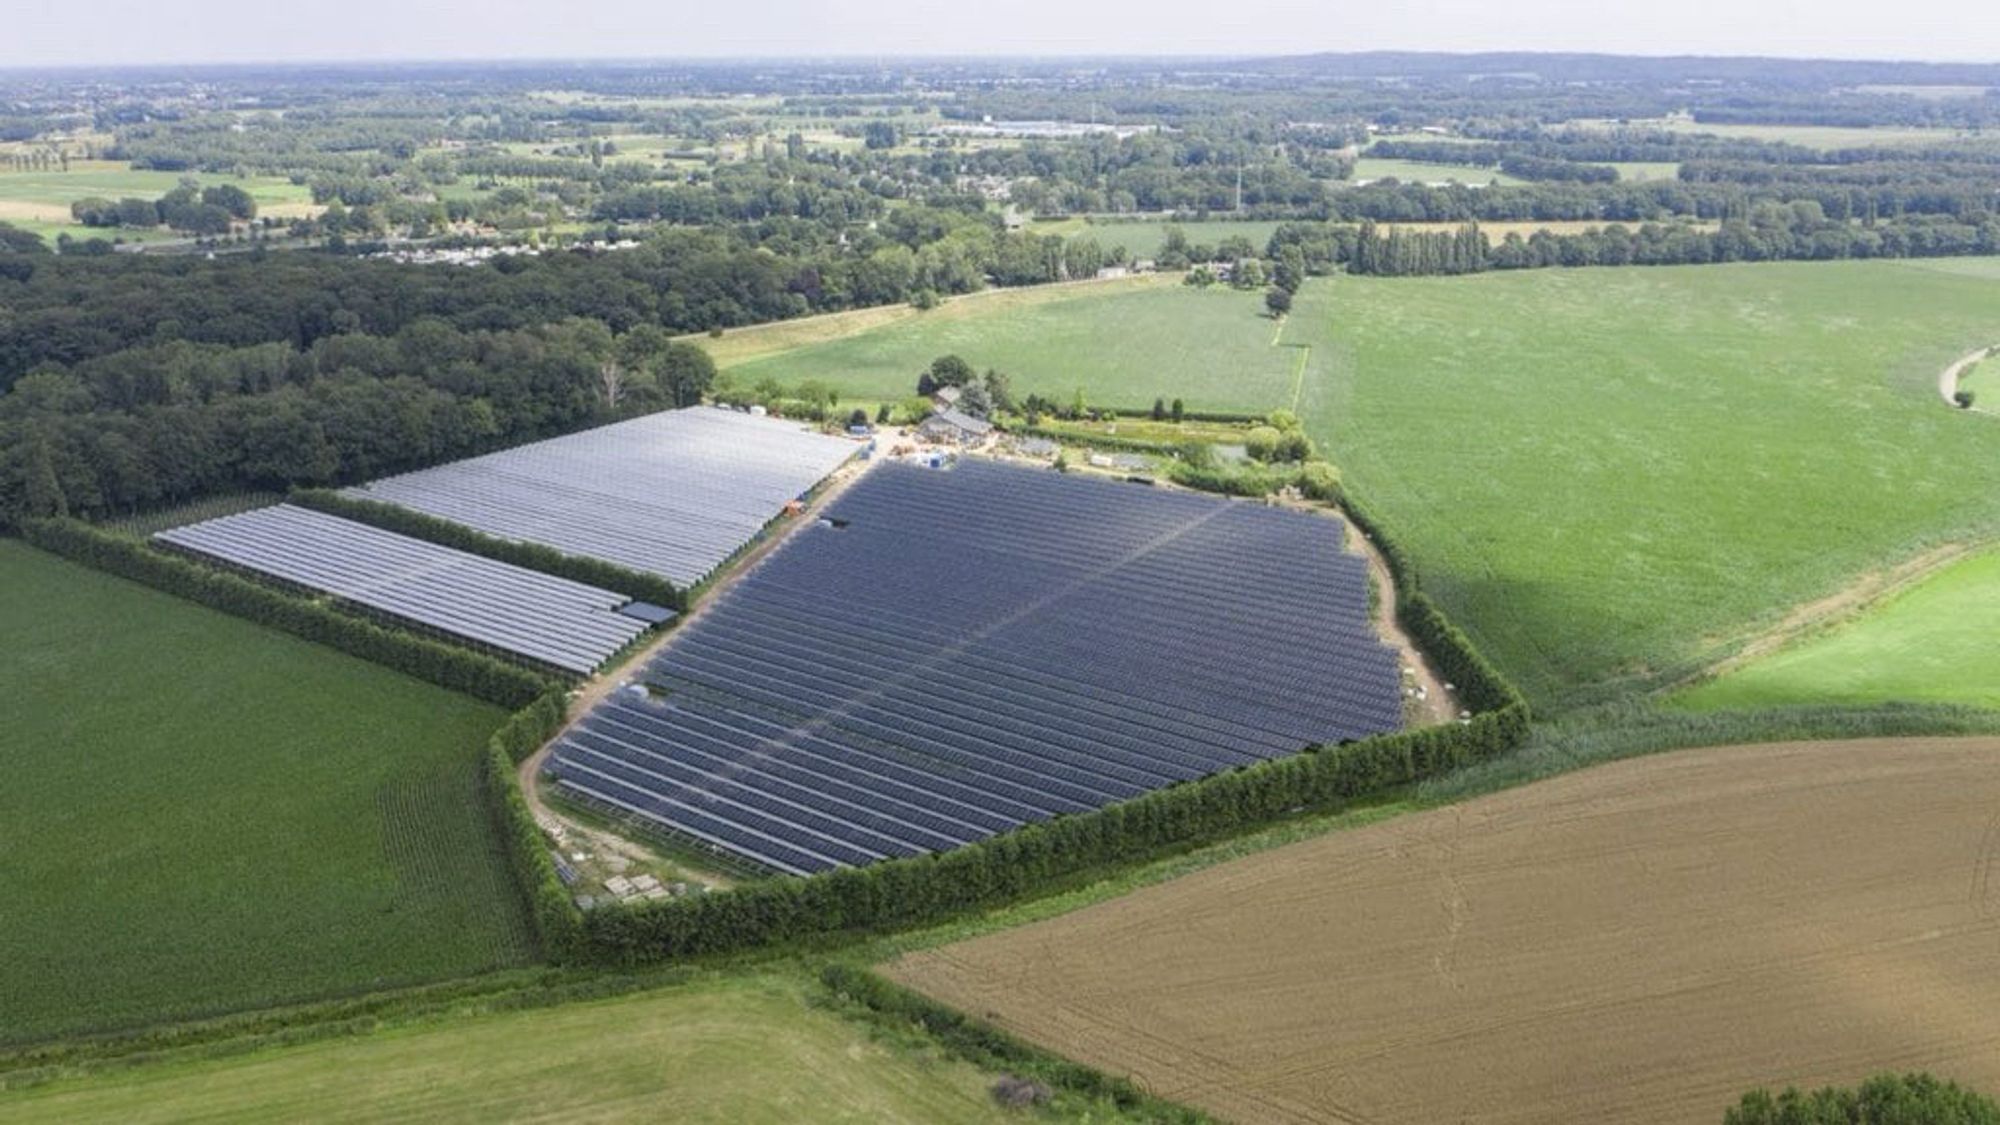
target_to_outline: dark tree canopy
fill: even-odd
[[[2000,1125],[2000,1108],[1992,1099],[1925,1073],[1885,1074],[1870,1078],[1857,1088],[1822,1088],[1807,1094],[1791,1088],[1776,1096],[1762,1089],[1745,1094],[1739,1105],[1725,1112],[1725,1125]]]
[[[937,387],[963,387],[971,383],[976,376],[974,369],[966,360],[954,354],[939,357],[932,362],[927,373]]]

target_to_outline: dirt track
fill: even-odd
[[[1637,759],[1250,857],[1052,920],[903,958],[891,975],[1029,1038],[1235,1120],[1341,1122],[1714,1122],[1747,1086],[1849,1082],[1883,1069],[1926,1069],[1992,1090],[2000,1079],[2000,739],[1819,743],[1697,750]]]
[[[1940,373],[1938,383],[1938,390],[1945,403],[1955,408],[1959,407],[1956,398],[1959,381],[1964,371],[1981,361],[1995,350],[1991,348],[1982,348],[1961,357]]]

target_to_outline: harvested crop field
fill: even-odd
[[[1703,749],[1637,759],[1263,853],[1044,922],[906,956],[889,968],[895,978],[1045,1045],[1236,1121],[1437,1122],[1713,1122],[1749,1086],[1853,1082],[1876,1071],[1924,1069],[1985,1089],[2000,1085],[2000,818],[2000,739],[1859,741]]]

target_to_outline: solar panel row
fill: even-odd
[[[569,554],[599,559],[690,585],[701,580],[749,540],[791,500],[804,493],[857,452],[851,439],[818,434],[793,423],[715,408],[691,408],[663,412],[349,488],[348,495],[401,505],[502,538],[545,545]]]
[[[1316,515],[971,460],[945,473],[884,464],[840,497],[826,514],[731,588],[644,670],[648,696],[622,695],[597,707],[559,744],[549,767],[566,787],[779,871],[803,874],[954,846],[1033,821],[1084,811],[1264,758],[1395,729],[1402,719],[1398,661],[1373,633],[1365,563],[1345,553],[1342,524]]]
[[[645,622],[614,612],[630,599],[621,594],[462,552],[305,508],[277,505],[160,532],[157,541],[326,593],[392,616],[573,672],[588,673],[648,628]]]

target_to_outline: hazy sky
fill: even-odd
[[[901,0],[585,0],[344,0],[310,5],[259,0],[90,0],[0,0],[0,66],[217,61],[730,55],[1039,54],[1113,53],[1266,54],[1375,49],[1489,50],[1584,50],[1653,54],[1701,53],[2000,61],[2000,20],[1987,0],[1646,0],[1424,0],[1357,3],[1352,0],[963,0],[951,4]]]

